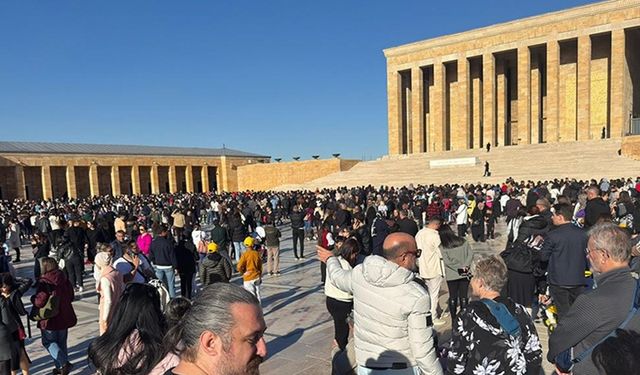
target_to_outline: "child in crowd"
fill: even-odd
[[[260,288],[262,272],[262,261],[260,253],[254,249],[255,240],[251,237],[246,237],[243,243],[247,250],[242,255],[237,265],[238,272],[242,274],[244,288],[256,296],[256,297],[261,302],[260,292]]]

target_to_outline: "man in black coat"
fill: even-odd
[[[168,291],[171,298],[175,298],[175,272],[178,265],[176,255],[174,248],[173,242],[167,239],[168,231],[167,225],[162,225],[158,236],[154,238],[150,246],[149,259],[153,264],[157,278],[164,284]]]
[[[583,292],[586,282],[584,273],[587,266],[585,250],[587,246],[587,233],[571,223],[573,212],[572,207],[567,204],[556,204],[553,208],[552,219],[556,229],[548,233],[541,251],[541,260],[548,262],[548,274],[547,278],[551,296],[557,309],[559,319],[563,318],[577,297]]]
[[[294,206],[292,213],[290,215],[292,231],[293,243],[293,250],[296,260],[305,259],[304,256],[304,213],[299,206]],[[300,247],[300,253],[298,253],[298,242]]]
[[[611,218],[611,211],[609,206],[600,196],[600,190],[598,186],[592,184],[587,190],[587,201],[585,211],[585,215],[584,222],[585,228],[589,228],[597,223],[599,219],[604,218]]]
[[[408,217],[408,211],[402,208],[399,212],[399,218],[396,223],[398,227],[398,232],[403,232],[415,237],[419,229],[415,221],[409,218]]]

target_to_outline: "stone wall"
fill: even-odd
[[[251,190],[257,191],[262,190],[269,190],[278,186],[292,184],[302,184],[330,174],[348,170],[360,162],[357,160],[348,160],[334,158],[330,159],[298,161],[275,163],[257,164],[241,166],[237,168],[238,187],[240,191]]]
[[[636,160],[640,160],[640,134],[635,136],[627,136],[623,138],[622,143],[621,150],[623,156]],[[631,174],[637,173],[639,171],[630,171]]]

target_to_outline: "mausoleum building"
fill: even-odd
[[[481,148],[490,143],[494,147],[524,144],[568,142],[606,138],[620,138],[640,131],[640,5],[640,1],[615,0],[597,3],[386,49],[387,69],[389,154],[406,154]]]

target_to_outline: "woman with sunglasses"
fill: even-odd
[[[147,229],[144,225],[140,224],[138,230],[139,230],[139,234],[136,240],[136,243],[141,253],[148,257],[149,251],[152,240],[152,234],[148,233]]]

